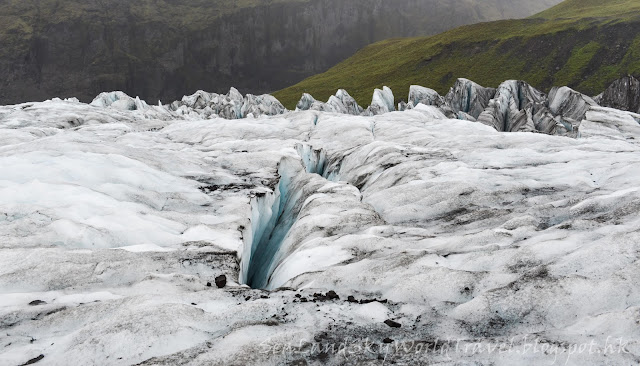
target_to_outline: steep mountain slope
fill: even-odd
[[[462,27],[431,37],[386,40],[367,47],[325,73],[311,77],[296,85],[274,94],[288,107],[293,107],[305,91],[324,101],[339,88],[344,88],[362,104],[367,105],[370,101],[370,89],[387,85],[396,90],[408,90],[411,84],[426,85],[444,94],[458,77],[468,78],[486,86],[495,87],[505,79],[523,79],[546,91],[553,85],[567,85],[581,92],[593,95],[600,93],[612,81],[626,74],[640,73],[640,0],[595,1],[591,0],[569,0],[528,19],[499,21]]]
[[[48,98],[76,96],[85,101],[105,90],[122,90],[150,101],[177,99],[198,89],[221,92],[234,85],[245,92],[260,93],[279,89],[326,70],[367,44],[387,38],[434,34],[460,25],[505,18],[524,17],[557,4],[559,0],[530,1],[526,0],[348,0],[241,0],[144,0],[133,2],[126,0],[4,0],[0,5],[0,104]]]

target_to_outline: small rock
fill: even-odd
[[[395,342],[392,340],[394,339],[387,338],[386,337],[383,341],[383,343],[388,344]]]
[[[336,292],[332,290],[328,292],[327,291],[326,297],[331,300],[338,300],[340,299]]]
[[[358,303],[358,299],[357,301],[354,296],[350,295],[350,297],[349,295],[347,301],[351,303]]]
[[[375,299],[364,299],[359,301],[360,304],[367,304],[375,302],[379,302],[380,303],[385,304],[389,301],[385,299],[381,300]]]
[[[212,287],[212,286],[211,282],[207,282],[206,286],[208,287]]]
[[[216,286],[219,288],[223,288],[226,286],[227,280],[226,275],[222,275],[215,278],[215,280]]]
[[[336,292],[332,290],[333,291],[330,291],[325,294],[320,293],[316,293],[312,296],[314,296],[314,302],[318,301],[321,302],[333,300],[338,300],[340,299]]]
[[[47,303],[47,302],[40,300],[35,300],[31,302],[27,305],[33,306],[46,305]]]
[[[32,359],[31,359],[25,363],[19,366],[25,366],[34,364],[42,360],[45,356],[42,354],[40,355]]]
[[[392,320],[385,320],[384,323],[390,327],[395,328],[400,328],[402,325],[399,323]]]

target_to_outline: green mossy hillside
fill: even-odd
[[[568,0],[548,10],[527,19],[490,22],[461,27],[432,37],[387,40],[368,46],[326,72],[306,79],[300,83],[275,93],[288,108],[293,108],[303,92],[310,93],[318,100],[325,100],[339,88],[344,88],[361,104],[367,106],[370,102],[373,89],[387,85],[394,90],[397,101],[405,100],[410,85],[415,84],[430,87],[445,94],[457,78],[468,78],[486,86],[496,86],[507,79],[522,79],[543,90],[548,90],[555,85],[566,85],[589,95],[599,94],[612,81],[626,74],[640,74],[640,0],[614,0],[610,1]]]

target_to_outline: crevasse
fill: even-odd
[[[307,181],[303,176],[308,173],[320,175],[330,180],[337,179],[337,175],[330,173],[326,152],[322,149],[316,150],[308,144],[299,144],[295,147],[301,159],[285,158],[279,163],[278,172],[280,178],[273,192],[257,195],[251,200],[252,209],[250,230],[245,231],[244,240],[244,250],[241,262],[240,282],[254,288],[268,288],[272,272],[277,267],[276,258],[281,258],[280,252],[283,244],[298,217],[304,200],[311,192],[305,192],[305,185]]]
[[[326,179],[333,182],[339,181],[340,159],[331,160],[324,149],[314,149],[310,144],[297,144],[296,149],[299,155],[307,173],[317,174]]]
[[[297,144],[296,149],[301,159],[307,173],[317,174],[321,176],[324,176],[327,165],[327,156],[325,150],[314,150],[312,146],[307,144]]]
[[[254,288],[265,288],[269,281],[270,269],[281,245],[295,221],[297,213],[293,212],[293,207],[300,193],[300,189],[296,192],[291,189],[292,179],[301,170],[292,164],[298,163],[294,160],[285,158],[280,162],[278,170],[280,178],[274,192],[252,198],[252,221],[251,235],[245,237],[245,253],[241,264],[242,272],[240,281]]]

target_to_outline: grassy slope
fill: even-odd
[[[303,92],[311,93],[316,99],[325,100],[339,88],[347,89],[362,105],[369,105],[373,89],[386,85],[395,90],[397,100],[404,99],[410,85],[415,84],[431,87],[445,94],[456,78],[465,77],[487,86],[496,86],[506,79],[523,79],[542,89],[548,89],[554,85],[567,85],[587,94],[598,94],[613,80],[627,73],[640,74],[640,0],[568,0],[555,7],[527,19],[491,22],[462,27],[431,37],[387,40],[368,46],[325,73],[311,77],[293,86],[273,94],[289,108],[293,108]]]

